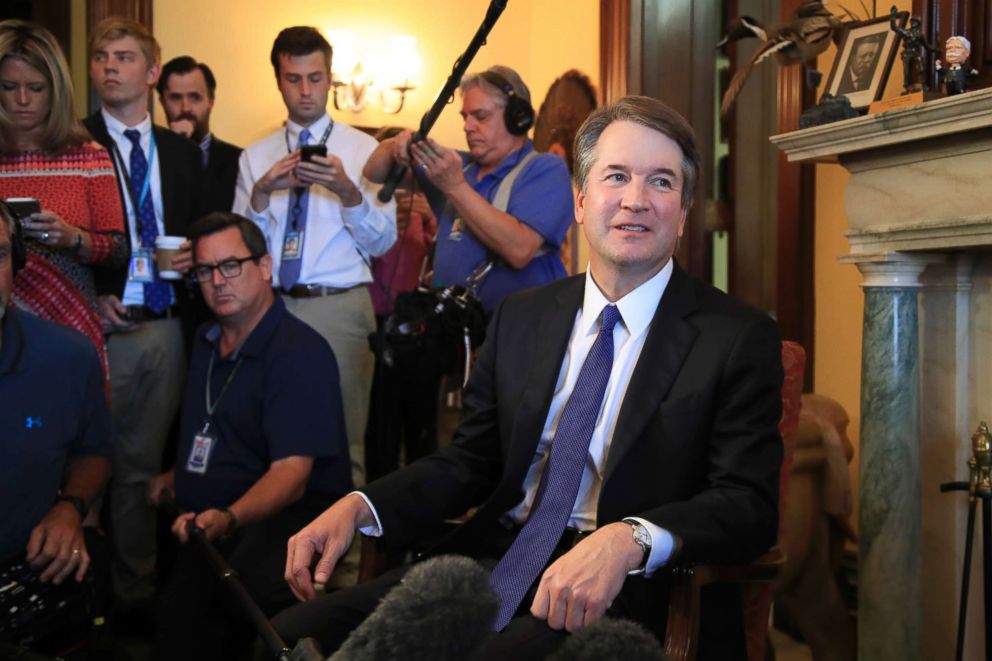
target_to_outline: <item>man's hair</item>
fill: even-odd
[[[159,64],[161,60],[161,52],[160,45],[150,31],[143,25],[137,22],[123,17],[112,16],[102,20],[94,27],[89,39],[89,54],[90,58],[106,43],[130,36],[136,40],[145,57],[149,67]]]
[[[280,56],[304,56],[318,51],[324,53],[327,71],[330,72],[333,52],[331,45],[316,28],[307,26],[296,26],[283,29],[276,38],[273,44],[270,58],[276,77],[280,75]]]
[[[164,65],[156,88],[159,95],[162,96],[166,92],[168,78],[173,75],[184,75],[190,73],[196,69],[200,70],[204,77],[209,98],[214,99],[216,87],[216,80],[209,66],[204,63],[198,62],[191,56],[179,56],[171,60]]]
[[[613,103],[593,111],[586,119],[576,136],[574,145],[575,165],[573,180],[578,189],[584,192],[591,168],[596,159],[596,147],[603,132],[612,122],[627,121],[636,123],[661,133],[675,142],[681,149],[683,156],[681,169],[683,182],[681,197],[681,207],[687,210],[692,206],[700,167],[700,159],[692,128],[680,114],[659,100],[642,96],[626,96]]]
[[[479,87],[494,96],[497,100],[497,106],[506,107],[508,97],[505,90],[493,84],[484,77],[483,73],[494,73],[506,80],[512,88],[515,95],[531,104],[531,97],[529,89],[516,71],[509,67],[501,65],[495,65],[483,72],[468,73],[462,80],[459,87],[462,94],[475,87]]]
[[[971,44],[970,40],[965,37],[961,35],[951,35],[945,42],[945,51],[947,46],[951,41],[955,40],[959,41],[964,48],[970,53],[971,49]]]
[[[253,258],[257,260],[268,253],[266,241],[262,232],[254,222],[238,214],[218,211],[209,214],[198,219],[189,227],[188,234],[194,253],[199,240],[203,237],[217,233],[235,226],[239,231],[243,242]]]
[[[75,115],[71,74],[63,53],[53,35],[43,27],[21,20],[8,20],[0,22],[0,62],[8,59],[17,59],[37,70],[45,79],[50,95],[50,104],[41,136],[42,148],[49,152],[56,152],[69,147],[75,147],[89,140],[89,136]],[[0,107],[0,153],[11,153],[16,151],[9,139],[14,129],[14,124],[9,114]]]

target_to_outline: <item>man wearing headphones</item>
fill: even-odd
[[[535,119],[528,88],[513,69],[497,65],[479,73],[466,75],[461,83],[463,125],[469,151],[460,153],[442,146],[430,138],[412,144],[409,130],[381,143],[364,168],[367,179],[382,183],[395,161],[412,166],[417,183],[422,186],[438,219],[437,245],[434,263],[435,284],[468,286],[476,278],[477,293],[487,314],[509,293],[551,282],[566,275],[558,252],[573,217],[573,199],[567,166],[559,157],[537,153],[527,135]]]
[[[26,259],[18,234],[15,217],[6,203],[0,203],[0,402],[0,483],[5,484],[0,497],[0,562],[4,567],[22,555],[40,574],[41,581],[82,580],[90,563],[81,525],[89,506],[102,489],[110,473],[110,419],[104,394],[103,375],[94,347],[84,336],[72,330],[21,312],[9,303],[14,275]]]

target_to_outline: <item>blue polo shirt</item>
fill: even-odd
[[[521,270],[515,270],[500,260],[485,278],[478,291],[484,310],[488,313],[509,293],[548,283],[567,275],[560,257],[560,247],[574,218],[573,194],[567,167],[562,158],[549,154],[538,154],[520,172],[513,184],[506,212],[534,230],[543,238],[542,253]],[[437,285],[465,285],[468,277],[491,257],[488,250],[457,216],[455,209],[421,172],[416,175],[423,186],[438,219],[438,235],[434,264],[434,278]],[[465,179],[481,197],[492,203],[501,182],[526,155],[535,150],[529,140],[521,149],[508,155],[494,170],[480,179],[478,164],[470,161],[468,153],[462,153]]]
[[[226,508],[237,500],[267,472],[272,462],[291,456],[306,456],[315,458],[306,492],[334,499],[352,490],[351,470],[343,416],[337,363],[329,345],[318,333],[288,312],[279,296],[239,349],[224,359],[219,354],[220,326],[210,321],[196,332],[183,405],[175,469],[176,503],[184,510],[201,511],[212,508]],[[211,418],[210,430],[216,438],[211,445],[205,473],[190,472],[187,467],[196,434],[202,430],[207,419],[206,388],[211,355],[214,359],[210,382],[211,402],[217,405]]]
[[[75,331],[18,310],[11,305],[3,318],[0,351],[0,562],[24,551],[31,531],[55,504],[58,491],[62,486],[66,465],[72,458],[88,456],[110,456],[111,423],[105,395],[103,375],[95,349],[87,338]]]

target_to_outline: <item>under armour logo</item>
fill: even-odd
[[[41,417],[35,417],[27,416],[25,422],[25,428],[30,429],[43,427],[43,421]]]

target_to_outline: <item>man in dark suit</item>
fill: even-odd
[[[90,78],[103,107],[83,122],[95,139],[108,149],[114,163],[127,220],[126,227],[133,255],[127,272],[98,283],[98,306],[108,338],[113,426],[113,476],[109,490],[110,512],[114,533],[114,587],[123,602],[133,602],[153,596],[156,553],[155,511],[144,501],[148,480],[161,472],[161,460],[168,432],[178,409],[185,372],[184,325],[191,329],[193,300],[188,285],[180,279],[164,280],[153,265],[156,236],[185,236],[187,228],[200,213],[201,157],[198,148],[187,139],[152,124],[147,99],[159,76],[160,48],[152,35],[140,23],[112,17],[96,25],[90,37]],[[189,250],[180,252],[173,264],[182,273],[192,264]]]
[[[219,211],[230,211],[232,207],[239,166],[238,162],[242,149],[217,138],[210,130],[210,117],[215,99],[217,82],[209,66],[189,56],[181,56],[171,60],[164,65],[157,86],[160,101],[173,131],[192,140],[201,150],[204,169],[204,213]]]
[[[677,563],[745,563],[771,547],[776,537],[782,376],[779,337],[773,320],[684,273],[672,258],[694,196],[699,160],[690,126],[661,102],[644,97],[627,97],[589,116],[576,138],[575,211],[591,247],[588,273],[508,297],[496,310],[465,394],[466,413],[451,445],[342,499],[290,540],[285,576],[299,599],[315,599],[313,581],[324,583],[356,531],[382,537],[387,546],[406,547],[440,535],[445,521],[475,507],[474,517],[430,547],[428,554],[459,553],[496,562],[490,582],[502,601],[493,636],[481,652],[481,658],[542,658],[576,631],[606,614],[635,619],[663,637],[671,566]],[[330,652],[378,603],[404,569],[292,608],[276,618],[276,624],[290,639],[314,634]],[[720,585],[704,597],[700,658],[745,659],[739,591]],[[321,555],[311,578],[311,560]]]

